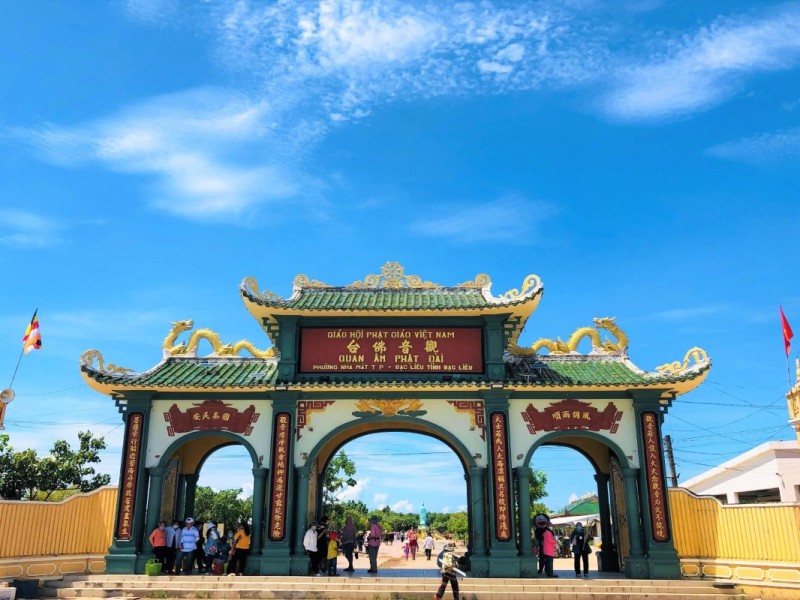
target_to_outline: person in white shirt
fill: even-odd
[[[435,548],[434,538],[432,536],[429,531],[423,543],[424,550],[427,560],[431,560],[432,552]]]
[[[194,554],[200,537],[198,530],[194,526],[194,522],[193,518],[189,517],[185,520],[185,526],[180,532],[180,545],[176,557],[176,562],[175,569],[177,575],[183,570],[185,574],[191,574]],[[183,563],[187,556],[189,559],[188,567],[184,567]]]

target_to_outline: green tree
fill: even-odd
[[[210,486],[198,486],[196,491],[195,508],[196,518],[205,521],[210,519],[224,525],[224,527],[236,529],[236,525],[243,521],[249,522],[252,515],[252,498],[241,498],[242,489],[228,489],[215,492]]]
[[[342,450],[330,460],[325,473],[322,490],[322,506],[323,514],[332,515],[335,511],[335,507],[338,503],[338,496],[346,489],[354,486],[358,483],[354,478],[356,471],[355,464]]]
[[[466,512],[450,513],[447,523],[447,532],[451,534],[455,538],[462,540],[466,540],[468,532],[468,516]]]
[[[7,499],[51,500],[55,493],[59,499],[63,497],[65,491],[86,492],[96,489],[110,482],[110,476],[103,474],[97,474],[91,464],[100,463],[99,453],[107,447],[103,437],[94,438],[92,432],[79,432],[79,448],[75,452],[65,440],[57,440],[48,456],[40,459],[35,450],[29,449],[17,453],[9,444],[10,437],[6,434],[0,435],[0,495]]]
[[[547,479],[547,474],[542,471],[537,471],[530,467],[529,491],[531,503],[531,507],[530,511],[531,519],[538,513],[547,513],[549,512],[545,504],[539,501],[548,496],[546,489]]]

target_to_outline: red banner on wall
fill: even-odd
[[[286,511],[287,503],[289,452],[291,433],[291,417],[289,413],[277,413],[275,416],[272,461],[272,483],[269,520],[269,536],[271,541],[281,541],[285,536]]]
[[[490,420],[492,435],[492,461],[494,486],[496,538],[500,541],[507,541],[511,539],[510,489],[510,473],[508,462],[505,415],[501,413],[492,413]]]
[[[303,373],[344,373],[348,374],[369,373],[483,373],[483,358],[482,329],[478,327],[470,328],[457,328],[344,327],[340,328],[302,328],[300,336],[300,351],[299,370]]]
[[[660,542],[669,541],[670,537],[669,528],[666,513],[666,504],[665,481],[663,476],[661,443],[658,425],[658,414],[651,412],[642,412],[642,422],[644,442],[645,464],[652,527],[654,540]]]
[[[164,413],[164,419],[168,422],[167,431],[169,436],[173,436],[177,433],[184,433],[192,431],[228,431],[249,436],[252,432],[252,425],[258,420],[260,413],[255,413],[255,406],[251,405],[243,411],[233,408],[231,404],[218,400],[208,400],[196,404],[182,413],[177,404],[173,404],[168,411]]]
[[[535,434],[539,431],[585,430],[598,432],[605,429],[614,434],[618,430],[619,422],[623,415],[623,411],[618,410],[613,402],[609,402],[602,412],[592,406],[589,402],[585,402],[574,399],[569,399],[549,404],[540,411],[530,404],[522,414],[523,419],[528,425],[528,429],[531,434]]]
[[[117,538],[121,540],[131,540],[137,487],[137,478],[141,448],[142,430],[144,418],[143,413],[131,413],[128,417],[120,486],[118,512]]]

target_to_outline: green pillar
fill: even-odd
[[[617,553],[612,538],[612,533],[608,483],[609,485],[609,474],[597,473],[594,477],[597,483],[600,521],[602,544],[602,548],[598,554],[600,566],[599,570],[603,572],[619,572],[619,567],[617,560]]]
[[[295,501],[293,547],[290,562],[290,574],[295,575],[308,575],[308,558],[304,551],[303,544],[303,539],[308,526],[308,501],[311,467],[307,464],[302,466],[295,466]]]
[[[528,466],[520,466],[513,469],[515,477],[518,497],[519,525],[519,550],[521,577],[534,577],[537,569],[536,560],[532,550],[530,510],[531,506],[530,491],[530,470]]]
[[[251,542],[250,555],[260,555],[262,550],[265,508],[265,488],[268,469],[260,467],[252,469],[254,481],[253,487],[252,537]]]
[[[199,474],[190,474],[185,476],[185,487],[186,489],[183,515],[179,515],[179,519],[183,520],[188,517],[194,517],[196,492]]]
[[[637,481],[639,469],[633,468],[621,468],[622,473],[628,522],[630,553],[625,565],[625,571],[628,578],[640,579],[649,578],[648,566],[643,551],[640,518],[641,513]]]
[[[148,539],[151,532],[157,527],[159,520],[163,487],[163,482],[165,471],[164,467],[151,467],[147,469],[149,476],[149,493],[148,497],[146,522],[143,533],[143,554],[147,554],[149,559],[154,555]]]
[[[520,577],[520,562],[515,537],[513,511],[513,483],[511,477],[508,426],[509,421],[508,402],[508,392],[502,389],[491,389],[482,391],[486,413],[487,433],[487,457],[489,476],[489,530],[488,539],[490,556],[489,567],[489,577]],[[507,529],[501,531],[501,524]]]
[[[110,574],[132,574],[137,572],[138,565],[137,556],[142,550],[142,542],[145,523],[148,484],[145,463],[147,452],[148,435],[151,399],[151,394],[138,392],[125,395],[125,402],[118,401],[117,405],[120,409],[125,427],[124,447],[120,467],[120,487],[112,543],[105,558],[106,562],[106,572]],[[120,537],[120,524],[123,518],[123,504],[126,492],[124,488],[126,481],[132,482],[135,488],[127,498],[131,499],[133,515],[128,522],[128,534]],[[127,463],[134,448],[136,448],[135,467]],[[137,424],[134,431],[133,423]]]
[[[176,500],[177,500],[174,514],[172,516],[172,520],[179,520],[185,511],[186,480],[185,475],[179,473],[177,478],[176,493]]]

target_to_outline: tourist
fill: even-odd
[[[589,541],[590,537],[580,521],[578,522],[570,537],[570,543],[572,547],[576,577],[580,577],[581,573],[580,568],[582,560],[583,566],[583,577],[588,579],[589,575],[588,555],[592,552]]]
[[[538,574],[542,574],[545,566],[545,556],[542,550],[543,542],[543,534],[549,520],[546,514],[539,513],[534,518],[534,526],[535,524],[534,536],[535,542],[534,547],[534,551],[537,556],[537,560],[538,566],[537,570]]]
[[[454,600],[459,600],[459,587],[456,570],[456,558],[454,554],[456,546],[454,541],[449,541],[445,543],[443,548],[437,559],[437,565],[441,567],[441,573],[442,577],[440,585],[434,597],[434,600],[442,600],[449,582],[453,594]]]
[[[553,571],[554,556],[556,555],[558,543],[554,533],[550,522],[548,521],[546,526],[542,534],[542,545],[540,551],[544,556],[544,566],[546,577],[559,577]]]
[[[171,528],[167,528],[167,545],[166,564],[163,572],[169,574],[175,573],[175,565],[177,553],[180,548],[180,525],[178,521],[173,521]]]
[[[378,570],[377,565],[377,557],[383,533],[382,529],[378,523],[380,519],[376,514],[371,517],[371,524],[368,532],[367,541],[367,550],[369,557],[369,568],[368,573],[377,574]]]
[[[205,552],[204,548],[205,542],[205,538],[202,529],[202,520],[200,520],[201,525],[198,529],[199,538],[196,544],[195,552],[193,554],[192,567],[193,569],[195,562],[198,570],[198,574],[202,574],[205,569]]]
[[[228,574],[242,575],[246,564],[251,542],[249,525],[245,523],[241,523],[237,531],[234,536],[232,552],[230,556],[227,571]]]
[[[176,561],[175,570],[176,574],[180,574],[181,570],[185,574],[191,574],[194,561],[194,556],[200,536],[198,531],[194,526],[194,522],[193,518],[189,517],[185,520],[185,526],[181,529],[180,536],[180,548],[176,555]],[[188,566],[185,566],[185,562],[188,558]]]
[[[329,520],[327,516],[323,514],[316,528],[317,538],[317,551],[316,564],[318,569],[318,573],[322,575],[326,574],[327,570],[327,557],[329,538],[328,524]]]
[[[227,565],[231,551],[233,548],[234,532],[232,528],[228,528],[225,535],[220,538],[218,555],[225,565]]]
[[[363,550],[366,536],[366,532],[361,531],[357,533],[356,539],[357,545],[357,550],[355,553],[355,558],[358,559],[359,553],[364,551]]]
[[[328,576],[340,576],[337,572],[337,558],[339,550],[339,535],[335,532],[330,532],[327,550],[327,559],[326,563]]]
[[[217,523],[211,520],[207,522],[206,539],[204,546],[205,562],[205,574],[211,574],[214,560],[217,558],[220,548],[220,536],[217,529]]]
[[[156,558],[160,562],[162,573],[166,572],[167,542],[167,531],[166,522],[161,521],[158,526],[151,533],[148,539],[150,543]]]
[[[408,561],[410,548],[408,543],[407,541],[403,544],[402,549],[405,561]]]
[[[431,532],[428,532],[426,537],[423,543],[423,547],[427,560],[431,560],[432,552],[435,548],[435,544],[434,539],[431,534]]]
[[[304,549],[309,558],[308,569],[308,576],[314,576],[319,574],[319,570],[317,562],[317,536],[316,523],[312,522],[304,535],[303,544]]]
[[[353,556],[356,540],[356,530],[352,518],[348,516],[345,521],[345,525],[341,532],[341,536],[342,550],[345,557],[348,562],[348,567],[342,570],[348,572],[354,572],[353,561]]]
[[[406,538],[410,551],[412,560],[415,560],[416,556],[416,552],[418,548],[418,538],[416,530],[412,527],[408,532]]]

